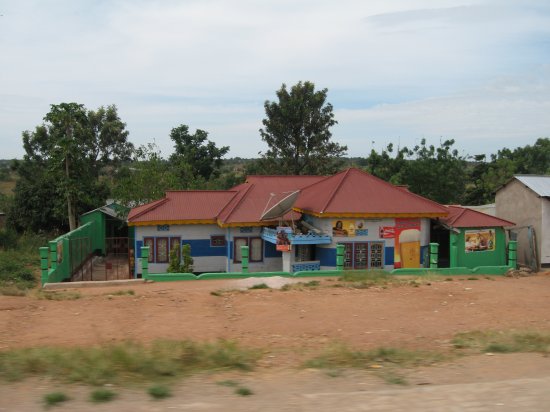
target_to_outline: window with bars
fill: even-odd
[[[241,263],[242,259],[241,246],[249,246],[249,262],[263,262],[263,240],[258,237],[234,237],[234,263]]]
[[[383,260],[384,258],[384,242],[355,242],[353,243],[343,243],[344,247],[344,268],[349,269],[359,269],[378,268],[382,268],[384,264]]]

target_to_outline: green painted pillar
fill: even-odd
[[[437,243],[430,243],[430,268],[438,268],[438,252],[439,244]]]
[[[336,268],[338,271],[342,271],[344,267],[344,252],[345,246],[340,244],[337,244],[336,249]]]
[[[517,269],[517,241],[509,241],[509,245],[508,247],[509,251],[508,258],[508,266],[513,269]]]
[[[48,280],[48,263],[49,247],[40,247],[39,250],[40,257],[41,279],[41,285],[43,286]]]
[[[450,267],[458,267],[458,248],[457,244],[459,235],[455,233],[451,230],[450,233]]]
[[[52,270],[57,268],[57,242],[55,241],[50,241],[49,244],[50,260],[51,268]]]
[[[249,271],[249,247],[247,246],[241,246],[241,251],[242,273],[248,273]]]
[[[150,249],[149,246],[143,246],[145,247],[141,247],[141,258],[142,274],[142,278],[147,279],[149,273],[148,272],[148,261]]]

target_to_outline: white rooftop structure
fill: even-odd
[[[550,175],[515,175],[514,177],[541,197],[550,197]]]

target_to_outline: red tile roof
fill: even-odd
[[[418,217],[423,216],[446,216],[449,210],[441,205],[410,192],[404,188],[394,186],[365,172],[353,168],[332,176],[249,176],[246,182],[227,191],[169,191],[163,199],[132,209],[128,218],[129,224],[140,225],[155,222],[216,221],[221,226],[232,226],[256,224],[263,225],[271,222],[261,222],[261,216],[268,205],[272,206],[276,199],[297,190],[301,191],[295,206],[297,211],[288,213],[285,219],[298,219],[301,211],[308,213],[346,216],[348,214],[398,216]]]
[[[231,200],[238,193],[235,191],[168,191],[163,199],[140,206],[131,210],[128,217],[128,223],[136,225],[157,222],[198,221],[210,221],[214,222],[220,212]]]
[[[449,215],[444,218],[440,218],[441,222],[450,227],[459,228],[495,227],[503,227],[514,226],[515,223],[502,219],[477,211],[456,205],[451,205],[446,207],[449,211]]]
[[[351,168],[324,179],[305,188],[296,202],[295,207],[304,212],[312,212],[316,214],[331,214],[384,215],[400,215],[404,214],[422,216],[430,215],[437,216],[445,216],[448,212],[444,206],[408,191],[406,188],[393,185],[358,169]]]
[[[246,182],[232,189],[240,192],[222,211],[219,216],[219,220],[222,225],[227,225],[246,222],[247,223],[259,222],[262,214],[273,196],[279,196],[283,193],[290,192],[301,189],[325,178],[322,176],[249,176]],[[285,219],[297,219],[301,215],[295,212],[286,216]],[[273,206],[272,201],[269,205]]]

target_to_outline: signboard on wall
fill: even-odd
[[[379,237],[383,239],[394,239],[394,268],[409,268],[420,267],[420,234],[421,226],[420,219],[395,218],[395,226],[379,226]]]
[[[348,219],[340,219],[332,222],[333,230],[333,236],[345,237],[364,236],[368,236],[368,230],[364,220]]]
[[[293,233],[291,228],[283,227],[278,227],[277,229],[276,250],[278,251],[282,251],[287,252],[291,250],[291,242],[288,236],[289,233]]]
[[[472,252],[489,251],[494,251],[496,242],[495,231],[491,229],[483,229],[479,230],[465,230],[465,252],[468,253]]]

